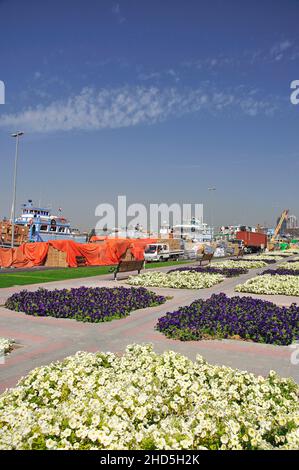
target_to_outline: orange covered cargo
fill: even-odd
[[[65,261],[69,267],[77,267],[83,258],[86,266],[106,266],[118,264],[121,258],[126,255],[127,251],[130,250],[134,259],[139,260],[144,260],[144,249],[147,244],[154,243],[157,239],[106,239],[103,243],[99,244],[95,243],[89,243],[83,244],[72,241],[58,240],[51,240],[47,242],[25,243],[18,247],[13,249],[9,248],[0,248],[0,267],[30,267],[44,265],[46,261],[49,248],[50,245],[57,250],[66,253]]]

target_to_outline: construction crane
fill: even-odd
[[[289,211],[288,209],[285,209],[282,213],[277,225],[274,231],[274,233],[272,237],[271,238],[270,243],[274,243],[276,240],[276,238],[279,234],[282,227],[282,225],[285,219],[287,219]]]

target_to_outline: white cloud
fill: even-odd
[[[48,105],[39,105],[33,108],[29,108],[14,114],[8,114],[0,116],[0,127],[13,129],[18,128],[34,132],[46,132],[81,130],[94,130],[135,126],[141,124],[153,124],[167,119],[171,117],[178,117],[189,113],[202,112],[219,113],[228,109],[243,113],[250,116],[254,116],[258,114],[271,114],[274,110],[273,104],[265,100],[260,100],[256,95],[252,96],[245,89],[241,92],[237,90],[235,94],[231,92],[216,92],[207,88],[189,89],[146,87],[133,87],[124,87],[110,89],[106,88],[98,90],[91,88],[84,88],[79,94],[72,96],[65,100],[55,101]]]
[[[116,17],[118,22],[121,23],[125,22],[126,20],[126,19],[122,14],[121,12],[119,3],[115,3],[112,8],[112,12],[115,16]]]
[[[271,58],[276,61],[280,61],[284,56],[285,52],[292,46],[292,44],[289,40],[285,40],[276,44],[271,48],[270,53]]]
[[[184,67],[190,68],[194,68],[200,70],[206,70],[211,71],[219,68],[236,65],[237,61],[238,62],[236,58],[230,57],[218,56],[216,57],[210,57],[202,59],[191,59],[193,60],[184,61],[181,65]]]
[[[150,72],[148,73],[144,72],[140,72],[138,75],[138,79],[144,81],[159,79],[161,77],[161,73],[159,72]]]

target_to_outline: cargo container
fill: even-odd
[[[267,235],[263,233],[257,232],[244,231],[241,231],[237,232],[236,237],[238,240],[242,240],[246,249],[246,251],[251,252],[257,252],[266,248],[267,246]]]

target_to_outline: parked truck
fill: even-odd
[[[237,235],[236,236],[237,240],[241,240],[243,241],[246,252],[253,253],[255,253],[264,250],[267,246],[267,235],[263,233],[258,232],[244,231],[240,231],[235,234]]]
[[[182,240],[178,239],[168,239],[162,240],[162,238],[159,242],[150,244],[145,248],[144,257],[145,261],[149,262],[158,261],[167,261],[171,259],[177,260],[184,256],[184,248]]]

